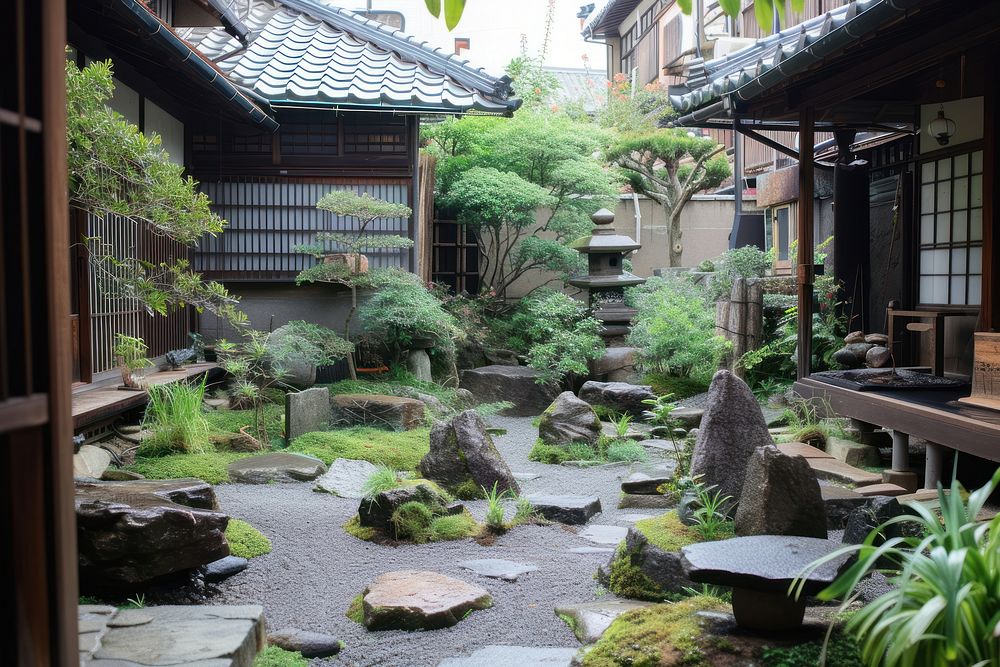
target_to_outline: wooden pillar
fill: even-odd
[[[806,107],[800,111],[799,122],[799,191],[797,233],[798,261],[797,272],[798,349],[797,362],[797,377],[800,379],[809,375],[811,358],[814,268],[814,131],[814,111],[812,107]]]
[[[1000,278],[1000,225],[995,199],[1000,183],[1000,175],[996,164],[999,157],[997,144],[1000,131],[1000,116],[997,111],[1000,106],[1000,84],[995,80],[987,85],[984,103],[983,220],[982,302],[977,330],[991,332],[1000,331],[1000,289],[996,283]]]

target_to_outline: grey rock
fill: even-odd
[[[593,376],[611,382],[633,382],[639,379],[640,375],[635,369],[635,359],[637,348],[631,347],[607,347],[599,359],[593,362]]]
[[[538,513],[548,520],[573,525],[583,525],[593,516],[601,511],[601,502],[597,496],[555,495],[534,494],[525,497]]]
[[[659,493],[658,488],[672,479],[676,466],[675,462],[671,461],[653,465],[647,465],[637,466],[626,480],[622,481],[621,488],[622,492],[628,494],[654,495]]]
[[[478,559],[460,562],[458,566],[485,577],[501,579],[507,581],[516,581],[521,575],[538,570],[537,566],[529,564],[519,563],[507,560],[489,558],[491,559]]]
[[[358,499],[364,496],[363,488],[367,480],[378,470],[377,466],[367,461],[337,458],[331,463],[326,472],[316,480],[316,490],[327,492],[340,497]]]
[[[539,436],[542,441],[551,445],[569,445],[575,443],[594,444],[601,434],[602,425],[600,419],[589,404],[575,396],[572,392],[567,391],[560,394],[546,409],[542,414],[539,423]]]
[[[467,657],[455,657],[447,659],[439,663],[437,667],[482,667],[486,665],[493,667],[571,667],[574,658],[578,651],[574,648],[558,648],[552,647],[546,648],[515,646],[495,646],[491,645],[478,650]]]
[[[844,339],[844,343],[850,345],[850,344],[865,343],[865,335],[863,331],[851,331]]]
[[[496,484],[498,491],[509,491],[515,494],[520,494],[519,485],[495,445],[481,416],[473,410],[467,410],[454,417],[450,422],[435,424],[430,436],[430,451],[421,460],[418,468],[424,477],[452,488],[470,479],[478,486],[490,489]]]
[[[691,475],[702,475],[702,480],[706,485],[713,486],[722,494],[731,496],[735,502],[739,502],[748,460],[757,447],[773,444],[759,404],[747,385],[739,378],[728,370],[720,370],[715,375],[709,389],[709,404],[699,429],[691,464]]]
[[[73,461],[74,477],[100,479],[111,463],[111,454],[103,448],[88,444],[84,444],[80,448],[78,452],[74,454]]]
[[[302,454],[286,452],[277,452],[240,459],[229,464],[227,470],[231,481],[239,483],[262,484],[273,482],[308,481],[316,479],[326,471],[326,467],[320,459]]]
[[[425,404],[425,408],[434,416],[437,417],[445,415],[449,412],[449,408],[439,399],[435,396],[420,392],[414,392],[413,397]]]
[[[462,371],[460,387],[471,391],[479,403],[488,403],[508,401],[515,406],[502,413],[511,416],[533,416],[541,414],[558,393],[555,389],[537,383],[538,372],[530,367],[499,365],[498,364]]]
[[[419,380],[426,382],[433,382],[430,357],[425,349],[415,349],[408,352],[406,362],[407,370]]]
[[[99,477],[103,481],[128,481],[145,479],[145,476],[138,473],[118,468],[109,468]]]
[[[863,342],[878,346],[884,346],[888,344],[888,335],[879,333],[872,333],[865,336]]]
[[[282,354],[282,368],[286,374],[281,378],[283,382],[298,389],[306,389],[312,387],[316,382],[316,366],[302,356],[293,354]],[[288,324],[274,330],[267,339],[267,348],[273,352],[284,346],[284,338],[290,335],[295,335]]]
[[[602,406],[621,414],[629,414],[637,418],[642,417],[644,412],[650,407],[642,402],[656,398],[650,385],[635,385],[622,382],[605,382],[587,381],[581,388],[578,395],[583,400],[593,406]]]
[[[695,512],[700,506],[700,502],[696,494],[693,490],[688,490],[681,494],[677,504],[676,510],[679,518],[682,523],[690,526],[695,524]]]
[[[841,542],[848,544],[862,544],[871,532],[886,521],[903,513],[903,508],[896,498],[885,496],[875,496],[867,499],[865,503],[853,510],[849,515]],[[894,524],[880,532],[880,536],[873,542],[876,546],[881,544],[885,539],[903,536],[899,524]]]
[[[427,484],[418,484],[414,486],[406,486],[378,493],[371,499],[362,499],[358,511],[361,526],[376,528],[386,532],[392,531],[392,515],[400,506],[408,502],[415,501],[420,502],[428,506],[434,514],[447,514],[447,504],[443,498]]]
[[[888,348],[881,346],[876,346],[869,349],[866,354],[865,361],[868,366],[872,368],[880,368],[888,365],[892,356]]]
[[[284,628],[266,635],[268,643],[288,651],[301,653],[304,658],[321,658],[328,657],[338,654],[342,647],[341,642],[333,636],[294,628]]]
[[[565,604],[555,607],[555,613],[562,618],[567,621],[577,638],[585,645],[596,643],[602,636],[616,618],[626,612],[651,606],[653,603],[622,599],[613,598],[578,604]]]
[[[677,420],[686,431],[700,426],[705,410],[701,408],[678,407],[670,413],[671,418]]]
[[[826,512],[828,530],[840,530],[845,528],[849,516],[854,509],[866,503],[867,498],[850,489],[830,484],[821,484],[820,488]]]
[[[735,518],[735,531],[737,535],[792,535],[823,538],[827,538],[827,519],[819,484],[806,459],[800,456],[790,456],[782,453],[775,446],[765,446],[757,449],[751,457],[748,466],[741,499]]]
[[[330,425],[330,393],[325,387],[316,387],[298,392],[290,392],[285,395],[285,413],[286,417],[285,426],[287,438],[292,440],[306,433],[328,430]]]
[[[663,495],[651,495],[625,494],[620,497],[618,505],[618,509],[665,509],[671,507],[674,503],[671,498]]]
[[[582,538],[597,544],[616,545],[626,538],[628,528],[620,526],[593,524],[578,532],[578,536]]]
[[[455,390],[455,395],[460,405],[467,409],[475,406],[477,402],[472,392],[467,389],[459,387],[459,388]]]
[[[607,565],[598,569],[597,576],[598,581],[607,587],[610,583],[610,575],[612,564],[616,558],[627,558],[630,564],[636,567],[657,586],[661,593],[681,593],[685,588],[695,586],[683,569],[680,552],[667,551],[650,543],[644,534],[633,526],[627,529],[624,545],[617,550]]]
[[[488,591],[478,586],[433,572],[406,570],[386,573],[378,577],[364,590],[362,604],[364,616],[364,625],[370,630],[402,629],[406,630],[435,629],[452,626],[465,618],[470,611],[492,607],[492,599]]]
[[[639,442],[651,439],[652,435],[652,427],[646,424],[633,422],[628,425],[628,428],[623,439],[633,440]],[[609,422],[601,422],[602,434],[610,438],[615,439],[620,438],[616,424]]]
[[[216,583],[241,572],[248,567],[249,561],[245,558],[231,555],[204,565],[204,576],[206,581],[210,583]]]
[[[852,369],[860,367],[864,360],[859,360],[856,354],[846,347],[843,347],[834,352],[831,359],[845,369]]]
[[[330,396],[331,424],[342,426],[374,426],[382,428],[390,428],[397,431],[410,430],[423,425],[425,418],[425,408],[422,402],[413,398],[372,394],[340,394]]]

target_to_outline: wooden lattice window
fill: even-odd
[[[280,148],[282,155],[325,155],[330,156],[338,154],[338,125],[336,118],[308,123],[282,123],[280,131]]]

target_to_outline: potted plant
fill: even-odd
[[[120,370],[123,384],[117,388],[125,390],[141,391],[144,389],[136,377],[136,373],[142,369],[153,364],[146,356],[148,348],[142,338],[129,336],[118,332],[115,337],[115,344],[113,348],[113,353]]]

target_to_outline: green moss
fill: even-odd
[[[215,410],[204,413],[205,418],[212,432],[238,433],[241,427],[252,427],[254,423],[254,410]],[[276,436],[281,434],[285,406],[269,403],[264,406],[265,421],[269,435]]]
[[[397,539],[406,539],[418,544],[430,540],[430,526],[434,517],[430,507],[418,501],[409,501],[397,508],[390,519]]]
[[[651,544],[665,551],[675,552],[686,546],[700,541],[698,533],[681,522],[676,511],[670,511],[658,516],[641,520],[634,524],[635,529],[642,533]]]
[[[620,416],[617,412],[608,406],[600,405],[593,405],[592,407],[598,418],[598,422],[603,421],[616,421]]]
[[[435,517],[430,524],[430,541],[449,541],[462,539],[473,536],[480,531],[480,526],[471,515],[466,511],[461,514]]]
[[[658,667],[662,665],[700,665],[705,663],[700,626],[694,614],[699,611],[716,611],[723,609],[716,599],[696,596],[674,604],[665,604],[627,612],[616,619],[590,652],[583,657],[583,667]]]
[[[229,463],[253,455],[252,453],[221,452],[210,452],[199,454],[175,454],[157,457],[138,457],[128,469],[141,474],[150,479],[174,479],[195,477],[211,484],[229,482],[227,467]]]
[[[457,485],[451,487],[451,493],[456,497],[462,500],[476,500],[484,497],[482,489],[475,481],[470,478]]]
[[[647,457],[646,451],[642,445],[635,441],[629,440],[615,440],[607,446],[606,455],[608,461],[617,462],[632,462],[645,461]]]
[[[254,667],[308,667],[310,661],[303,657],[301,653],[288,651],[275,646],[268,646],[262,652],[258,654],[254,662]]]
[[[368,393],[414,398],[417,392],[434,396],[444,404],[449,410],[457,410],[461,408],[461,402],[455,389],[444,387],[435,383],[417,380],[413,375],[401,370],[394,370],[375,379],[343,380],[326,386],[332,395]]]
[[[599,460],[600,457],[593,447],[581,444],[574,444],[566,447],[547,444],[538,439],[528,456],[529,460],[543,463],[558,464],[566,461]]]
[[[820,664],[820,657],[822,650],[822,640],[789,647],[765,647],[762,651],[762,666],[767,667],[812,667]],[[849,636],[837,631],[832,634],[828,644],[825,664],[838,667],[859,667],[863,665],[857,643]]]
[[[609,573],[608,589],[617,595],[626,598],[657,602],[662,602],[666,597],[666,592],[644,573],[633,561],[634,552],[628,549],[622,544],[618,548],[610,564]]]
[[[415,470],[421,459],[429,450],[429,429],[424,428],[407,431],[395,432],[366,427],[358,427],[325,432],[308,433],[292,441],[287,449],[315,456],[328,464],[337,458],[364,460],[385,465],[396,470]]]
[[[645,382],[652,386],[654,393],[661,396],[671,394],[675,400],[680,400],[708,391],[708,383],[703,380],[689,377],[678,377],[655,372],[651,372],[645,375]]]
[[[353,598],[345,614],[347,618],[359,624],[363,625],[364,621],[363,604],[363,595],[360,594]]]
[[[247,558],[252,558],[269,553],[272,549],[272,544],[270,540],[247,522],[237,519],[230,519],[225,534],[226,538],[229,543],[231,555]]]
[[[569,628],[575,635],[577,631],[578,624],[576,618],[568,614],[562,613],[557,611],[556,614]]]

